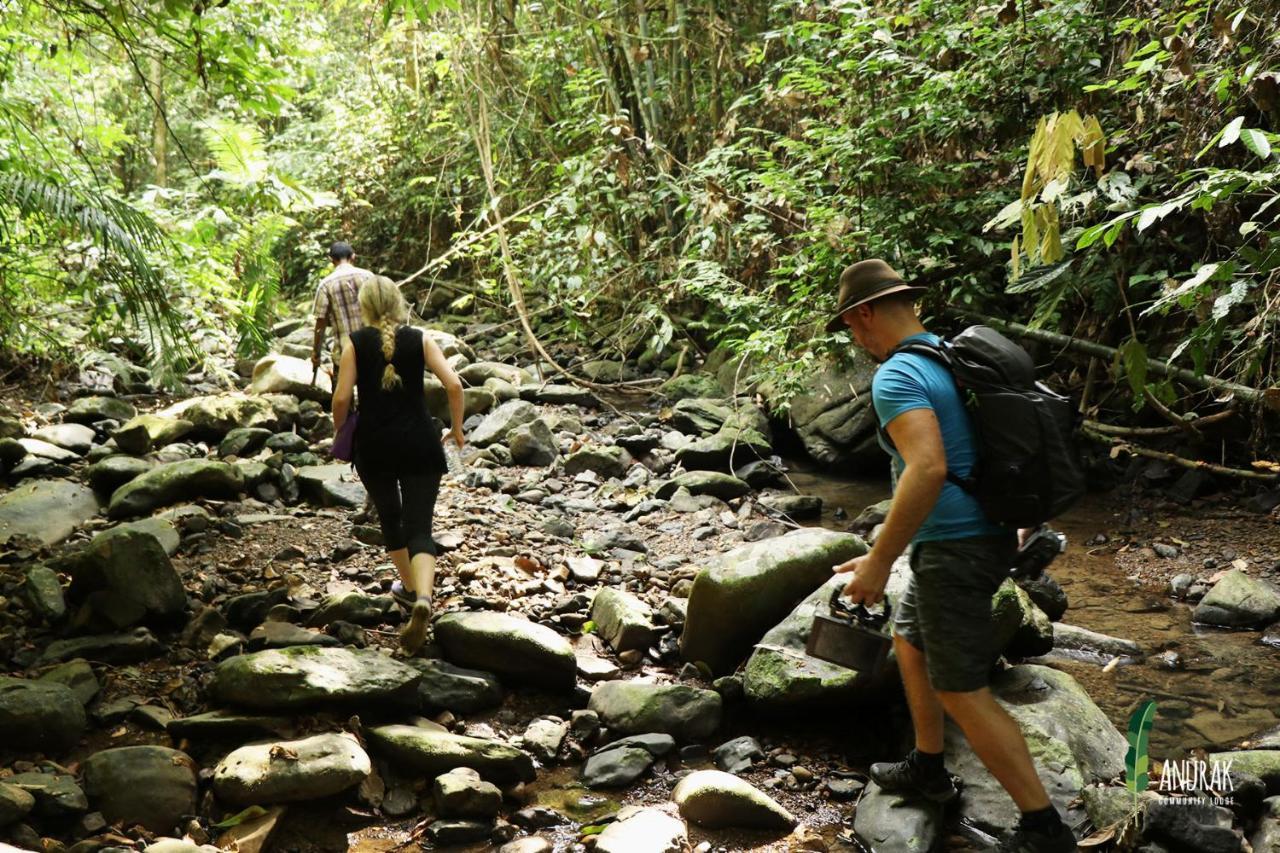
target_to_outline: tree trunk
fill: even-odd
[[[147,82],[151,88],[154,112],[152,126],[152,155],[154,163],[153,183],[157,186],[163,187],[167,186],[167,126],[164,112],[165,106],[163,79],[163,66],[159,56],[153,56],[150,61],[151,80]]]

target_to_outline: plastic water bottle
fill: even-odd
[[[447,469],[447,473],[452,477],[460,477],[464,471],[464,467],[460,452],[455,442],[447,436],[443,443]]]

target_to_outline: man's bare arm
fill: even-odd
[[[312,355],[311,360],[314,368],[318,368],[321,360],[321,354],[327,322],[327,318],[322,315],[316,318],[313,337]]]
[[[905,412],[892,420],[886,428],[904,462],[904,468],[897,485],[890,510],[874,546],[868,554],[834,567],[835,572],[852,572],[854,576],[844,592],[855,602],[875,603],[880,600],[894,560],[901,554],[935,505],[945,482],[947,469],[945,451],[936,416],[931,409],[922,408]]]

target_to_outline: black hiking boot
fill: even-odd
[[[1059,824],[1056,831],[1052,833],[1024,828],[1019,828],[999,845],[996,853],[1076,853],[1078,847],[1073,832],[1064,824]]]
[[[951,802],[958,796],[959,792],[951,775],[944,770],[932,773],[921,768],[915,760],[914,749],[905,760],[897,762],[884,762],[872,764],[869,769],[870,778],[885,792],[920,797],[934,802],[943,803]]]

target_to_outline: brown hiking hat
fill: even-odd
[[[895,270],[881,259],[868,259],[853,264],[845,268],[840,277],[837,308],[826,326],[826,332],[835,332],[843,327],[842,315],[847,311],[865,303],[891,294],[908,293],[918,298],[926,292],[926,288],[907,284]]]

